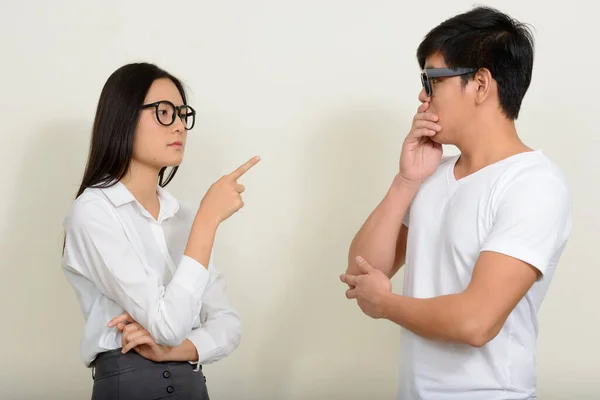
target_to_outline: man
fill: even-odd
[[[561,172],[542,152],[530,149],[518,137],[515,126],[522,100],[530,84],[533,62],[533,39],[525,26],[497,10],[479,7],[445,21],[427,34],[417,50],[423,88],[419,96],[421,102],[402,148],[399,171],[384,198],[367,219],[350,246],[348,270],[339,278],[349,286],[345,296],[356,300],[363,312],[374,318],[385,318],[403,327],[401,367],[398,399],[468,400],[529,399],[536,397],[535,357],[538,328],[536,316],[571,231],[570,194]],[[404,295],[392,294],[390,279],[404,263]],[[442,144],[453,144],[460,150],[460,156],[442,157]]]

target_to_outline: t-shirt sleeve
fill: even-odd
[[[403,225],[406,225],[404,226],[409,227],[410,213],[410,208],[411,210],[412,201],[411,203],[407,209],[403,218]]]
[[[494,207],[493,225],[481,251],[492,251],[502,253],[528,263],[538,269],[543,275],[557,262],[571,232],[571,204],[568,189],[562,181],[553,175],[549,174],[533,174],[515,179],[499,196]]]

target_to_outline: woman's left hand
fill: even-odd
[[[156,344],[149,332],[136,321],[126,312],[114,319],[119,320],[116,326],[122,334],[122,353],[124,354],[133,349],[135,351],[143,357],[152,361],[159,362],[167,361],[167,356],[169,352],[170,348],[167,346]]]

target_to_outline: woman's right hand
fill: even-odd
[[[438,133],[442,128],[437,122],[439,118],[436,114],[427,111],[429,107],[429,103],[425,102],[417,109],[417,113],[413,119],[412,127],[403,144],[400,162],[400,168],[399,175],[404,181],[419,184],[435,172],[439,165],[442,155],[442,145],[433,141],[431,137]]]
[[[241,177],[257,163],[260,159],[257,155],[231,173],[222,177],[211,186],[201,201],[200,208],[198,212],[212,219],[215,218],[217,223],[221,223],[243,207],[244,205],[241,195],[246,188],[242,185],[236,182]]]

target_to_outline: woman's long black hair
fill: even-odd
[[[93,126],[89,155],[82,181],[76,197],[80,196],[86,188],[97,187],[109,187],[121,179],[128,171],[132,157],[134,136],[141,108],[152,83],[157,79],[168,78],[176,85],[185,105],[187,101],[182,83],[172,75],[153,64],[145,63],[132,63],[117,69],[108,79],[104,86],[100,96]],[[164,187],[172,180],[179,167],[173,167],[165,180],[164,175],[166,167],[162,168],[159,173],[159,185]]]

